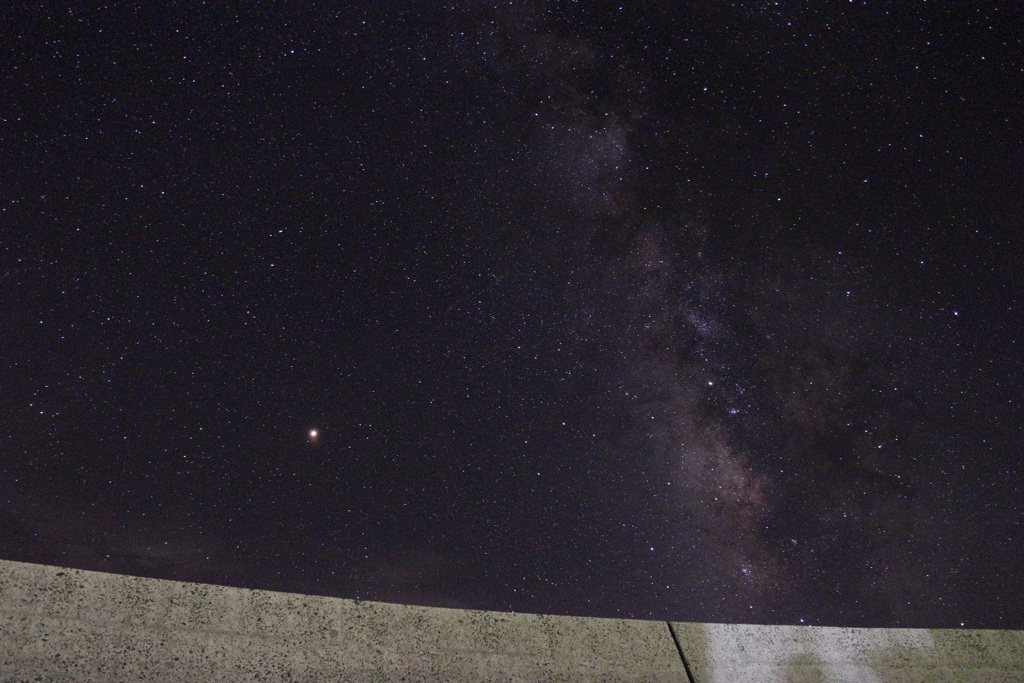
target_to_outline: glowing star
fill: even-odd
[[[311,429],[308,434],[310,440],[312,441],[316,441],[318,437],[318,430],[315,429]]]

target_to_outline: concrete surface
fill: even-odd
[[[672,623],[672,627],[696,683],[769,683],[775,681],[810,683],[899,683],[966,682],[973,683],[1024,682],[1024,631],[924,629],[873,629],[685,623]]]
[[[156,580],[0,560],[0,681],[402,681],[688,681],[687,667],[694,683],[791,681],[804,683],[936,681],[1024,682],[1024,631],[865,629],[684,623],[568,617],[430,608]]]
[[[666,622],[581,618],[418,607],[147,579],[0,560],[0,681],[436,681],[686,681],[685,672]]]

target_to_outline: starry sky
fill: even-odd
[[[1024,254],[1024,11],[1018,2],[713,2],[674,2],[12,3],[0,15],[0,558],[154,577],[428,605],[597,616],[820,625],[1023,628]]]

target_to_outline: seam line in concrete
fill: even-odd
[[[671,622],[667,621],[666,623],[670,632],[671,636],[681,660],[689,683],[696,683],[688,662],[686,658],[680,642],[674,629]]]

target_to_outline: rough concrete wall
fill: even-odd
[[[768,683],[774,681],[813,683],[929,683],[942,681],[975,683],[1024,682],[1024,631],[925,629],[873,629],[685,623],[673,623],[672,627],[696,683]]]
[[[791,681],[811,683],[901,681],[1024,682],[1024,631],[865,629],[675,623],[598,619],[428,608],[154,580],[0,560],[0,681],[393,681],[688,681],[675,641],[679,642],[694,683]]]
[[[397,681],[686,681],[685,672],[666,622],[580,618],[416,607],[148,579],[5,561],[0,561],[0,681]]]

